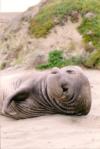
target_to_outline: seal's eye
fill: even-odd
[[[66,70],[67,73],[71,74],[75,71],[72,70]]]

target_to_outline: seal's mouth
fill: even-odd
[[[62,85],[63,92],[68,92],[68,87],[64,85]]]
[[[76,99],[76,89],[73,88],[75,88],[73,84],[70,84],[66,83],[68,84],[63,84],[62,87],[63,92],[60,102],[61,100],[62,104],[67,105],[74,103],[74,102]]]

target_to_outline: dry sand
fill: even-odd
[[[93,99],[91,111],[88,116],[78,117],[73,117],[61,115],[54,115],[46,116],[35,118],[23,120],[17,120],[19,121],[14,120],[1,116],[0,117],[1,128],[0,133],[1,148],[0,149],[100,149],[100,71],[94,70],[85,70],[85,72],[89,79],[91,83],[92,93],[92,99]]]

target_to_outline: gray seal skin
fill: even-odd
[[[1,71],[0,74],[0,114],[11,117],[17,119],[29,118],[34,117],[40,116],[48,114],[56,114],[77,115],[86,115],[89,113],[91,106],[91,97],[90,84],[87,77],[84,74],[81,68],[76,66],[68,66],[60,69],[58,68],[53,68],[52,70],[40,72],[39,71],[19,70],[12,71],[10,70],[6,71]]]

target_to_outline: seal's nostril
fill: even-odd
[[[73,72],[73,70],[66,70],[66,72],[72,74]]]

